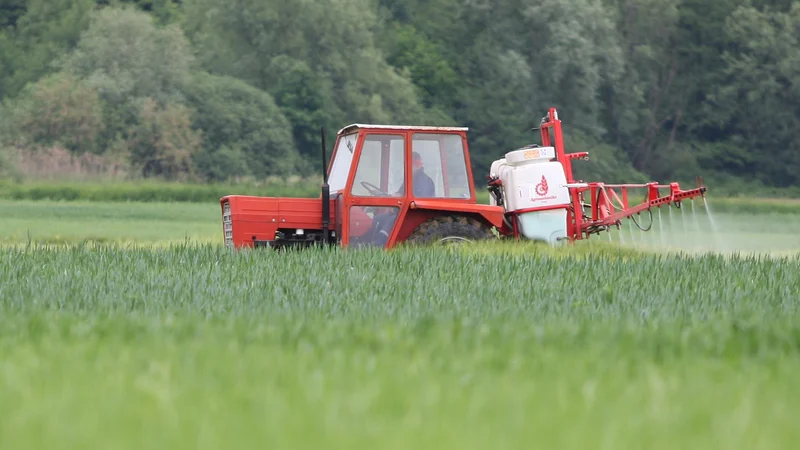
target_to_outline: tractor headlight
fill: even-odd
[[[223,211],[222,217],[222,221],[224,237],[224,243],[226,247],[232,247],[233,245],[232,220],[230,204],[227,200],[226,202],[224,202],[222,207]]]

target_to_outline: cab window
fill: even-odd
[[[357,133],[353,133],[340,138],[330,170],[328,180],[330,193],[336,193],[344,190],[352,162],[358,135]]]
[[[471,196],[462,136],[452,134],[414,134],[412,140],[412,151],[420,155],[424,172],[433,180],[435,187],[435,193],[434,198],[467,198]]]
[[[404,185],[405,167],[405,138],[401,135],[385,135],[369,134],[365,136],[351,192],[353,196],[375,197],[379,196],[400,197],[404,195],[401,189]]]

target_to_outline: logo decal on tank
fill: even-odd
[[[541,181],[535,186],[535,190],[536,192],[539,196],[543,196],[547,194],[549,190],[548,184],[546,179],[544,175],[542,175]]]

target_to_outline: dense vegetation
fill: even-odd
[[[531,131],[549,106],[557,106],[568,130],[571,150],[591,150],[594,161],[580,164],[581,176],[617,181],[652,178],[690,180],[702,174],[708,182],[784,187],[796,185],[800,176],[800,4],[787,0],[409,0],[130,0],[9,0],[0,5],[0,134],[4,144],[0,159],[0,176],[16,176],[48,170],[120,176],[215,181],[236,177],[307,176],[319,170],[317,132],[323,124],[331,135],[348,122],[377,122],[466,125],[472,128],[471,142],[476,173],[484,174],[490,162],[506,151],[538,139]]]
[[[798,438],[798,312],[800,259],[645,257],[620,250],[562,258],[543,253],[493,254],[449,253],[428,249],[382,252],[315,251],[298,253],[230,252],[219,248],[180,246],[159,250],[80,246],[65,249],[29,248],[0,250],[0,439],[2,448],[237,448],[276,447],[473,449],[526,447],[627,449],[642,448],[766,449],[791,447]]]

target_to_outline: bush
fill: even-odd
[[[204,138],[203,151],[194,158],[200,175],[211,181],[223,181],[234,177],[250,175],[259,178],[271,175],[290,176],[308,173],[307,166],[296,149],[292,126],[275,103],[271,95],[234,78],[199,72],[194,74],[191,82],[185,87],[185,94],[194,111],[193,127],[203,131]]]
[[[157,27],[149,14],[130,7],[107,7],[93,12],[89,29],[83,33],[75,51],[65,60],[63,66],[66,71],[86,80],[91,86],[96,87],[105,101],[114,104],[127,103],[136,98],[153,98],[161,104],[181,101],[181,87],[190,73],[194,62],[191,46],[177,25]]]
[[[201,147],[202,140],[201,132],[192,129],[189,110],[181,105],[169,104],[162,108],[154,100],[147,98],[139,109],[139,123],[132,128],[128,143],[131,154],[131,163],[146,177],[157,177],[173,180],[184,180],[192,178],[195,171],[192,159]]]
[[[75,153],[94,152],[98,150],[98,139],[103,129],[103,113],[101,100],[96,90],[87,86],[73,76],[65,73],[57,73],[46,77],[35,83],[26,86],[17,99],[9,104],[7,115],[11,126],[6,127],[6,140],[28,147],[38,147],[60,145]]]
[[[608,183],[646,183],[652,181],[648,176],[636,170],[625,153],[618,149],[579,132],[574,132],[564,136],[565,151],[569,153],[588,152],[589,161],[572,160],[573,177],[587,182],[596,181]]]
[[[233,194],[284,197],[315,198],[320,195],[320,184],[305,179],[297,182],[275,181],[264,183],[247,183],[205,184],[179,183],[148,180],[137,182],[119,182],[111,183],[89,182],[45,182],[39,181],[22,183],[0,182],[0,198],[18,200],[90,201],[115,202],[175,202],[214,203],[224,196]]]

